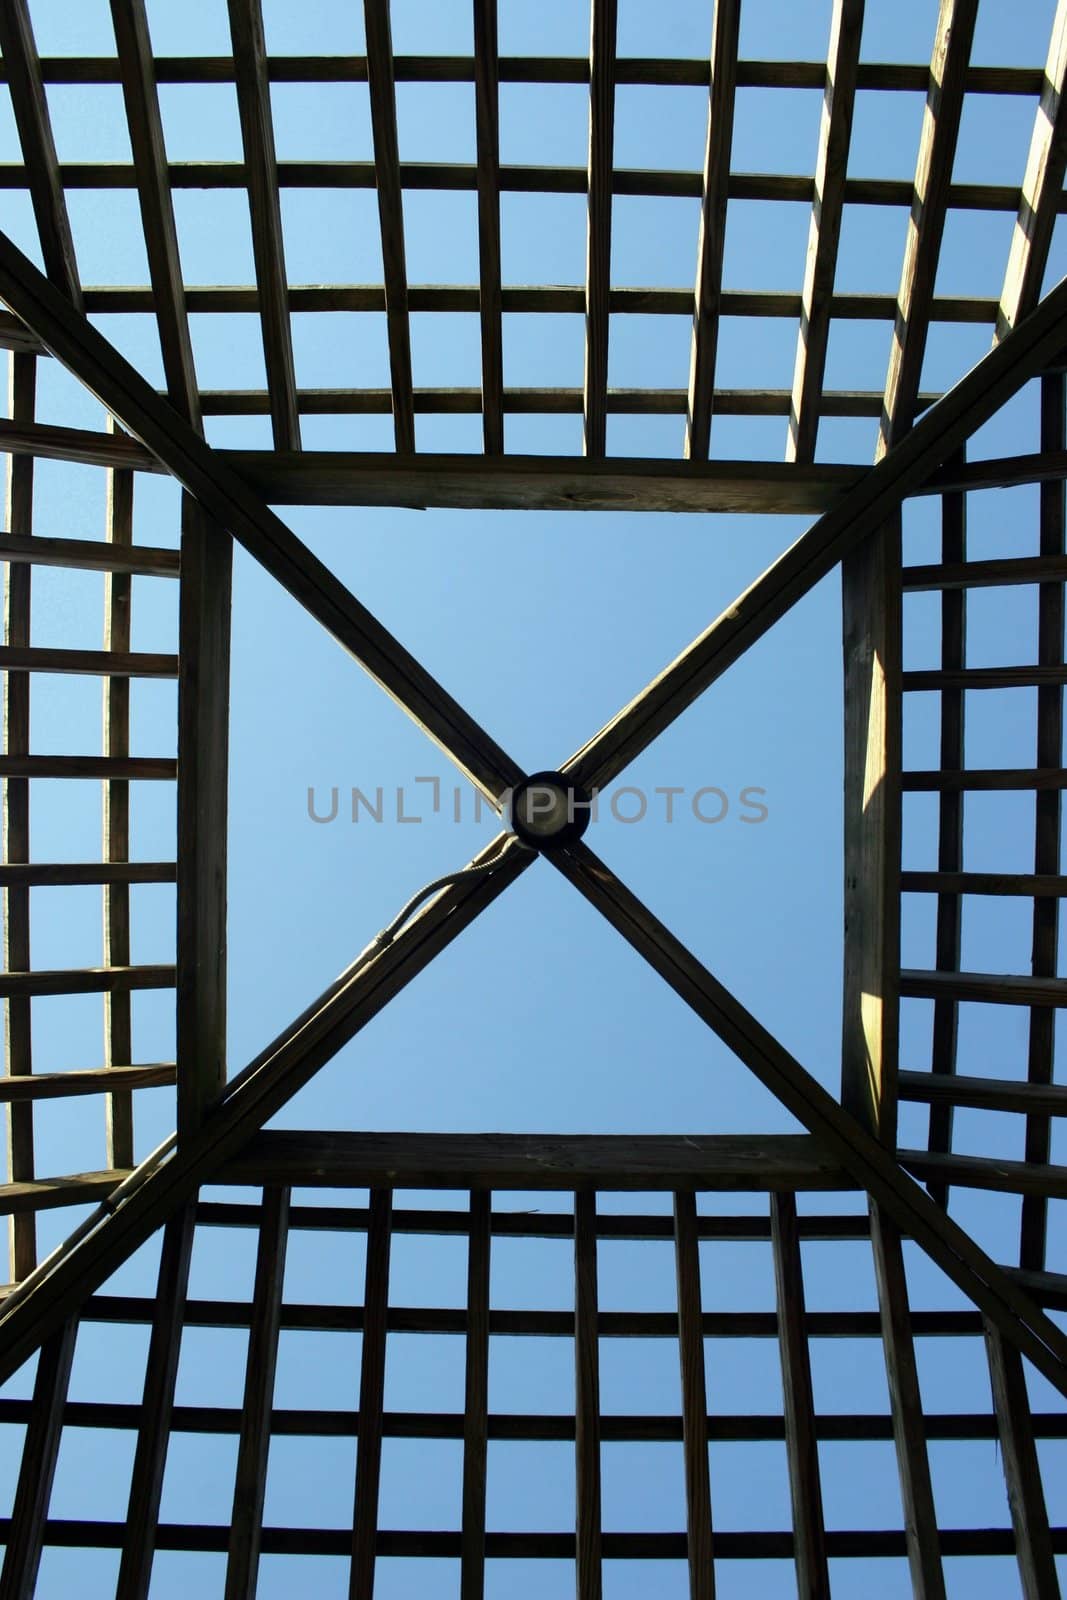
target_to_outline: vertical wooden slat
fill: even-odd
[[[30,888],[10,885],[3,890],[4,926],[4,969],[30,970]],[[4,779],[3,833],[5,862],[28,862],[30,842],[29,779]],[[7,755],[27,756],[30,749],[30,673],[7,672],[4,682],[4,748]],[[30,644],[31,564],[6,564],[4,607],[4,644],[24,647]],[[11,995],[4,1003],[4,1020],[6,1072],[16,1077],[32,1073],[31,998]],[[6,528],[15,537],[33,534],[33,458],[12,454],[7,463]],[[7,1162],[10,1181],[30,1181],[35,1175],[32,1103],[11,1103],[7,1109]],[[14,421],[32,423],[35,411],[37,357],[17,352],[10,357],[9,413]],[[31,1212],[8,1217],[12,1280],[17,1281],[31,1273],[36,1263],[36,1220]]]
[[[799,1600],[822,1600],[830,1594],[824,1530],[819,1460],[815,1427],[812,1383],[805,1320],[805,1303],[795,1195],[781,1191],[770,1196],[772,1243],[775,1272],[779,1341],[784,1397],[784,1422],[791,1491],[795,1562]]]
[[[700,1266],[695,1196],[690,1192],[676,1192],[674,1199],[674,1220],[686,1493],[689,1589],[691,1600],[713,1600],[715,1586],[709,1466],[706,1386]]]
[[[844,806],[845,922],[842,1053],[842,1102],[868,1129],[887,1142],[895,1141],[899,1012],[900,730],[901,637],[900,512],[846,557],[842,564],[844,663]]]
[[[49,1502],[58,1455],[77,1332],[77,1320],[71,1317],[41,1346],[34,1386],[31,1413],[25,1436],[9,1536],[0,1578],[0,1592],[6,1600],[31,1600],[35,1596]]]
[[[497,0],[474,0],[474,72],[477,142],[477,176],[479,232],[479,293],[482,351],[482,402],[484,451],[488,455],[502,454],[504,447],[502,316],[499,170],[499,80]]]
[[[254,1600],[257,1584],[284,1277],[290,1197],[289,1188],[278,1186],[264,1190],[259,1238],[234,1497],[229,1543],[225,1592],[226,1600]]]
[[[830,323],[830,309],[835,279],[865,0],[834,0],[811,220],[803,285],[801,318],[793,381],[786,460],[808,462],[814,460]]]
[[[963,829],[965,797],[962,790],[945,788],[938,796],[938,871],[960,872],[963,866]],[[963,669],[966,661],[966,591],[962,588],[941,591],[941,669],[948,671]],[[942,771],[960,771],[964,766],[965,691],[945,686],[940,694],[940,766]],[[937,970],[958,970],[960,963],[963,903],[959,895],[945,892],[937,896],[936,961]],[[938,997],[934,1003],[931,1070],[939,1074],[954,1074],[957,1062],[958,1002],[950,997]],[[942,495],[941,561],[952,566],[966,559],[966,497],[962,492]],[[929,1122],[929,1148],[935,1152],[947,1152],[951,1146],[953,1107],[951,1100],[931,1107]],[[940,1205],[948,1205],[948,1185],[931,1180],[927,1188]],[[965,464],[962,450],[949,468]]]
[[[487,1452],[490,1264],[490,1224],[491,1196],[487,1190],[471,1191],[468,1277],[461,1567],[460,1600],[482,1600],[484,1592]]]
[[[596,1216],[596,1193],[581,1191],[575,1194],[575,1350],[576,1372],[576,1591],[578,1600],[600,1600],[602,1592],[602,1556],[600,1430]]]
[[[232,540],[211,522],[187,493],[182,502],[178,757],[177,984],[178,1137],[194,1134],[225,1081],[226,987],[226,858],[230,610]]]
[[[715,0],[711,62],[710,97],[696,276],[685,448],[686,458],[707,460],[709,451],[722,286],[722,273],[736,85],[741,0]]]
[[[890,354],[877,453],[879,459],[912,425],[917,401],[961,115],[978,0],[941,0],[930,69],[930,81],[920,142],[893,337]]]
[[[992,1325],[986,1322],[986,1342],[1001,1449],[1001,1455],[1016,1543],[1016,1552],[1024,1600],[1059,1600],[1060,1593],[1022,1358]]]
[[[407,455],[415,450],[414,406],[402,192],[399,165],[398,137],[389,0],[364,0],[368,78],[381,234],[396,451]]]
[[[39,235],[45,273],[80,311],[83,304],[69,219],[27,0],[5,0],[0,7],[0,45],[25,164],[26,176]]]
[[[300,450],[300,431],[273,124],[261,6],[261,0],[227,0],[249,197],[252,235],[274,443],[276,450]]]
[[[351,1600],[373,1600],[383,1428],[383,1412],[392,1204],[392,1190],[372,1189],[370,1196],[370,1212],[368,1225],[363,1332],[350,1593]]]
[[[1052,27],[1045,74],[1024,176],[1019,212],[1013,233],[997,316],[996,339],[1000,339],[1037,304],[1045,272],[1067,164],[1067,0],[1059,0]]]
[[[945,1589],[924,1422],[900,1232],[873,1200],[870,1207],[873,1253],[894,1434],[911,1579],[915,1600],[944,1600]]]
[[[105,756],[124,759],[130,755],[130,679],[107,675],[103,680],[103,752]],[[127,883],[116,882],[104,886],[104,961],[106,966],[128,966],[131,961],[130,914],[130,889]],[[104,581],[104,649],[125,652],[131,649],[132,577],[127,573],[108,572]],[[103,845],[105,862],[120,862],[129,860],[129,780],[111,779],[103,784]],[[131,993],[118,991],[104,995],[104,1047],[106,1067],[129,1065],[133,1061]],[[127,548],[133,543],[134,472],[126,468],[107,472],[106,532],[108,543]],[[132,1092],[123,1089],[105,1097],[107,1161],[112,1168],[128,1168],[134,1164]]]
[[[584,454],[600,458],[606,453],[606,431],[608,364],[616,43],[617,39],[617,0],[592,0],[590,67],[585,368],[584,381]]]
[[[1063,764],[1063,691],[1061,685],[1049,684],[1038,687],[1036,765],[1057,768]],[[1060,872],[1061,796],[1059,789],[1036,793],[1034,872],[1055,875]],[[1062,581],[1039,585],[1038,664],[1059,668],[1064,660],[1064,593]],[[1053,1081],[1055,1046],[1055,1012],[1050,1008],[1034,1008],[1029,1017],[1028,1080],[1046,1086]],[[1035,898],[1033,914],[1032,971],[1035,976],[1056,976],[1058,957],[1058,905],[1056,900]],[[1062,451],[1067,443],[1065,417],[1065,375],[1056,371],[1041,379],[1041,451]],[[1061,558],[1065,549],[1064,481],[1057,480],[1040,485],[1040,555]],[[1022,1203],[1020,1263],[1025,1268],[1040,1270],[1045,1266],[1048,1203],[1042,1196],[1025,1196]],[[1025,1155],[1028,1162],[1045,1163],[1052,1159],[1050,1118],[1032,1115],[1027,1117]]]
[[[169,1442],[189,1272],[195,1228],[195,1205],[188,1205],[166,1224],[163,1236],[156,1299],[147,1362],[116,1600],[145,1600],[149,1590],[166,1458]]]

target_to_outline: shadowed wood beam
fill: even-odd
[[[46,1531],[49,1505],[62,1432],[64,1414],[77,1334],[77,1321],[71,1317],[42,1345],[34,1384],[33,1401],[26,1432],[0,1582],[0,1590],[7,1600],[31,1600],[37,1592],[37,1578]]]
[[[470,1191],[467,1298],[466,1365],[463,1434],[462,1544],[460,1578],[460,1600],[483,1600],[485,1567],[487,1456],[491,1216],[491,1194],[485,1190]]]
[[[367,1236],[359,1405],[360,1424],[357,1445],[351,1567],[349,1593],[352,1600],[364,1600],[374,1593],[382,1446],[392,1202],[392,1189],[374,1189],[370,1196],[370,1217]]]
[[[108,677],[176,678],[178,673],[178,656],[104,649],[100,651],[43,647],[14,648],[0,646],[0,670],[89,675]]]
[[[0,864],[0,886],[51,886],[101,884],[122,881],[130,883],[162,883],[175,881],[176,868],[173,862],[113,862]]]
[[[794,372],[786,460],[814,461],[831,313],[859,59],[865,0],[834,0],[815,180],[815,194],[809,231],[799,333]]]
[[[368,80],[374,152],[374,172],[378,197],[396,451],[407,456],[415,451],[415,436],[407,274],[389,0],[364,0]]]
[[[599,1319],[596,1216],[596,1193],[581,1189],[574,1195],[575,1239],[575,1302],[574,1325],[575,1348],[576,1600],[600,1600],[602,1593],[602,1537],[600,1404],[598,1323]]]
[[[107,1169],[101,1171],[30,1180],[0,1185],[0,1213],[11,1216],[28,1215],[40,1210],[74,1205],[78,1206],[97,1203],[106,1198],[129,1173],[130,1169]]]
[[[227,825],[232,541],[224,530],[211,526],[197,502],[186,493],[182,498],[178,743],[177,959],[177,1126],[180,1140],[196,1130],[226,1081]]]
[[[1048,258],[1054,224],[1062,197],[1067,147],[1067,0],[1059,0],[1052,26],[1048,57],[1025,172],[1018,216],[1013,233],[997,316],[995,338],[1001,338],[1037,305]]]
[[[258,495],[51,286],[5,235],[0,234],[0,298],[32,325],[52,351],[199,501],[207,516],[231,533],[362,665],[482,791],[495,800],[522,778],[521,769],[314,555],[294,535]]]
[[[709,449],[722,288],[722,268],[725,239],[739,39],[740,0],[715,0],[710,72],[710,95],[694,297],[688,413],[684,453],[688,459],[707,460]]]
[[[784,1406],[785,1439],[790,1481],[795,1562],[798,1595],[805,1600],[828,1600],[830,1593],[809,1348],[805,1326],[805,1298],[795,1196],[786,1192],[772,1195],[770,1209]]]
[[[130,885],[119,878],[104,887],[103,959],[105,967],[127,967],[131,964]],[[105,759],[126,760],[130,755],[130,679],[108,675],[103,680],[103,752]],[[106,862],[126,862],[130,852],[130,803],[128,778],[111,779],[103,785],[102,854]],[[104,576],[104,652],[129,653],[131,642],[132,576],[111,571]],[[134,473],[124,467],[107,473],[106,543],[126,549],[133,543]],[[113,1168],[134,1166],[133,1102],[131,1092],[122,1088],[106,1097],[106,1163]],[[133,1060],[131,996],[127,989],[104,994],[104,1067],[129,1063]]]
[[[844,911],[841,1103],[878,1138],[891,1146],[895,1141],[899,1026],[901,790],[901,701],[902,603],[900,583],[901,515],[899,507],[873,535],[844,556],[841,570],[844,670]]]
[[[53,1098],[94,1093],[111,1093],[116,1088],[130,1089],[174,1084],[177,1070],[172,1062],[149,1065],[113,1066],[107,1068],[74,1070],[18,1077],[10,1075],[0,1077],[0,1103]]]
[[[0,7],[0,45],[25,164],[25,183],[29,188],[45,269],[50,280],[76,308],[82,307],[81,290],[62,179],[54,142],[46,97],[27,0],[9,0]]]
[[[27,672],[7,672],[3,686],[4,760],[29,760],[31,679]],[[26,457],[9,459],[6,477],[6,525],[12,534],[0,540],[0,548],[14,538],[31,548],[37,543],[33,533],[33,461]],[[3,861],[28,864],[30,853],[30,790],[28,778],[11,775],[3,784]],[[29,885],[10,885],[3,892],[3,964],[5,969],[28,970],[31,964]],[[7,573],[4,591],[4,642],[6,648],[29,649],[31,633],[31,566],[14,564]],[[4,1007],[4,1053],[7,1072],[16,1078],[30,1077],[33,1069],[31,998],[10,997]],[[9,1105],[6,1121],[7,1169],[10,1180],[23,1183],[34,1179],[35,1165],[32,1106],[23,1103]],[[32,425],[36,401],[37,359],[30,354],[12,355],[9,378],[9,408],[13,419]],[[10,1272],[14,1282],[26,1276],[36,1265],[36,1226],[32,1216],[18,1216],[9,1223]]]
[[[1038,665],[1056,671],[1062,668],[1064,660],[1064,583],[1047,581],[1038,588]],[[1063,691],[1059,682],[1039,686],[1037,693],[1037,745],[1035,763],[1040,769],[1063,766]],[[1058,875],[1061,867],[1061,791],[1052,789],[1036,793],[1034,873]],[[1031,968],[1034,978],[1053,978],[1058,970],[1059,902],[1042,898],[1034,900],[1032,929]],[[1027,1083],[1043,1089],[1053,1083],[1055,1051],[1055,1014],[1046,1007],[1031,1011],[1028,1042]],[[1067,439],[1067,398],[1064,375],[1058,371],[1041,378],[1041,450],[1063,450]],[[1056,560],[1064,558],[1066,523],[1063,481],[1041,484],[1039,518],[1041,559]],[[1020,1234],[1020,1266],[1031,1271],[1045,1268],[1048,1204],[1039,1197],[1023,1201]],[[1025,1159],[1044,1164],[1052,1158],[1051,1127],[1047,1116],[1034,1114],[1027,1116]],[[1061,6],[1058,19],[1062,34],[1064,10]]]
[[[243,1403],[225,1585],[225,1600],[254,1600],[257,1586],[271,1430],[271,1423],[285,1267],[290,1197],[288,1188],[272,1188],[264,1192],[247,1356]]]
[[[897,1150],[898,1161],[918,1179],[926,1183],[956,1184],[967,1188],[1045,1198],[1067,1199],[1067,1166],[991,1157],[933,1153],[926,1150]]]
[[[162,1167],[148,1177],[138,1191],[12,1307],[0,1302],[0,1383],[25,1360],[70,1309],[80,1306],[118,1265],[228,1160],[339,1050],[484,909],[530,865],[534,857],[507,836],[499,836],[477,857],[474,864],[495,863],[492,870],[459,880],[412,917],[388,944],[362,956],[247,1067],[228,1098]]]
[[[612,214],[612,176],[613,168],[617,26],[617,0],[592,0],[590,64],[585,363],[583,414],[583,447],[585,456],[602,457],[606,452],[606,440]]]
[[[715,1584],[708,1448],[708,1425],[698,1220],[694,1195],[688,1191],[676,1191],[674,1198],[674,1227],[686,1499],[687,1552],[690,1600],[714,1600]]]
[[[116,1600],[139,1600],[148,1593],[156,1541],[165,1466],[173,1419],[175,1390],[195,1225],[195,1206],[190,1203],[169,1220],[164,1229],[151,1334],[149,1344],[120,1568],[116,1589]]]
[[[201,425],[200,406],[191,341],[150,36],[144,0],[111,0],[111,14],[117,47],[129,135],[135,165],[143,231],[151,281],[153,305],[159,333],[164,372],[171,403],[199,430]]]
[[[169,758],[142,757],[48,756],[0,757],[0,777],[80,779],[91,778],[106,781],[123,778],[145,781],[167,781],[176,778],[176,761]]]
[[[1005,1342],[997,1328],[986,1325],[986,1346],[1001,1448],[1001,1456],[1016,1544],[1016,1554],[1024,1600],[1058,1600],[1060,1590],[1028,1395],[1024,1367],[1018,1351]]]
[[[1025,1113],[1038,1113],[1048,1116],[1067,1116],[1067,1085],[1053,1085],[953,1074],[950,1078],[938,1073],[905,1071],[899,1074],[900,1098],[915,1102],[934,1104],[946,1099],[956,1105]]]
[[[180,557],[176,550],[160,547],[137,546],[122,550],[96,540],[58,539],[42,536],[23,537],[13,532],[9,534],[0,533],[0,562],[48,566],[57,566],[100,571],[124,571],[154,576],[177,577]]]
[[[915,1600],[945,1600],[945,1587],[927,1445],[926,1424],[917,1368],[907,1282],[900,1233],[894,1224],[873,1201],[870,1207],[872,1249],[883,1335],[883,1344],[911,1578]]]
[[[1062,1393],[1067,1394],[1067,1337],[955,1222],[945,1215],[878,1141],[757,1021],[583,843],[553,853],[548,859],[584,895],[780,1101],[891,1217],[903,1234],[913,1237],[960,1289],[1027,1355]]]
[[[261,0],[227,0],[243,144],[263,342],[275,449],[296,450],[301,446],[288,296],[275,144],[261,4]]]
[[[6,971],[0,975],[0,997],[119,992],[172,987],[175,980],[175,967],[164,964],[143,964],[101,968],[21,971]]]
[[[504,451],[501,258],[499,178],[499,77],[497,0],[474,0],[474,72],[476,120],[479,247],[479,280],[474,308],[479,310],[481,326],[483,444],[486,455],[499,455]],[[414,297],[409,289],[409,305],[414,306]]]
[[[1067,310],[1067,281],[1050,293],[1040,307],[947,393],[859,482],[716,619],[705,631],[565,764],[563,771],[589,790],[601,788],[629,764],[739,657],[864,538],[882,527],[910,493],[1059,350],[1063,340],[1063,317]]]
[[[923,121],[886,384],[884,409],[877,452],[879,458],[911,427],[918,394],[958,136],[978,0],[941,0],[930,68],[930,79]]]

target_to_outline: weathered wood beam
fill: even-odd
[[[694,300],[685,455],[692,460],[708,459],[722,290],[722,272],[729,188],[740,22],[740,0],[715,0],[711,51],[709,105]]]
[[[0,1582],[6,1600],[32,1600],[37,1591],[37,1577],[47,1529],[48,1509],[57,1462],[77,1332],[77,1321],[69,1318],[42,1346],[34,1383],[33,1401],[23,1449]]]
[[[617,0],[592,0],[591,15],[587,234],[585,363],[583,405],[583,454],[594,458],[606,455],[606,442],[612,211],[612,179],[614,148],[615,86],[618,16]]]
[[[296,387],[276,155],[261,0],[227,0],[244,152],[256,277],[259,290],[261,324],[275,448],[290,451],[300,449],[300,427],[296,396]]]
[[[179,556],[177,551],[162,547],[134,546],[127,550],[115,549],[100,541],[76,539],[60,539],[39,535],[28,537],[13,532],[0,534],[0,562],[48,566],[60,566],[75,569],[106,571],[125,571],[153,576],[177,577],[179,567]]]
[[[822,1142],[829,1158],[837,1160],[886,1212],[905,1235],[912,1236],[951,1279],[1021,1349],[1061,1392],[1067,1394],[1067,1338],[956,1223],[941,1211],[881,1144],[754,1018],[584,844],[578,844],[554,853],[549,859],[606,918],[804,1126]]]
[[[574,1196],[575,1234],[575,1300],[574,1323],[575,1356],[576,1600],[601,1600],[603,1539],[602,1524],[599,1350],[598,1328],[599,1314],[595,1193],[580,1189]]]
[[[797,351],[795,359],[786,460],[814,461],[829,332],[859,58],[865,0],[834,0],[818,150],[815,171],[815,194],[809,231]]]
[[[165,964],[144,964],[82,969],[18,971],[8,970],[0,974],[0,997],[13,997],[94,993],[108,993],[172,987],[175,981],[175,968]]]
[[[886,382],[884,411],[877,453],[881,457],[912,425],[926,345],[935,280],[947,210],[978,0],[941,0],[930,68],[930,78],[919,149],[894,330]]]
[[[476,122],[479,248],[479,285],[475,288],[473,309],[480,311],[482,380],[480,400],[483,419],[483,444],[486,456],[504,453],[501,254],[499,175],[499,73],[497,0],[474,0],[474,74]],[[415,309],[418,302],[409,288],[409,309]]]
[[[958,1185],[962,1187],[1042,1198],[1067,1198],[1067,1166],[991,1157],[972,1156],[916,1150],[897,1150],[898,1161],[919,1180],[931,1184]]]
[[[715,1582],[708,1446],[708,1424],[698,1221],[695,1197],[690,1191],[676,1191],[674,1198],[674,1228],[686,1500],[687,1551],[690,1600],[714,1600]]]
[[[45,269],[51,282],[76,308],[81,308],[81,289],[65,196],[27,0],[11,0],[0,8],[0,46],[25,165],[25,181],[30,193]]]
[[[1050,789],[1061,789],[1067,786],[1067,771],[1061,767],[1051,768],[999,768],[985,769],[969,768],[962,771],[925,769],[907,771],[902,774],[902,788],[909,792],[937,792],[948,789],[989,792],[1002,791],[1042,791]]]
[[[679,716],[702,692],[863,539],[880,528],[914,489],[1032,376],[1059,353],[1067,296],[1067,282],[1048,295],[1042,305],[935,405],[868,474],[790,548],[642,692],[565,764],[564,770],[588,789],[602,788]]]
[[[374,152],[374,173],[379,209],[396,450],[407,456],[415,451],[412,367],[402,192],[390,18],[388,0],[363,0],[367,48],[367,70]]]
[[[226,1081],[227,820],[232,542],[225,531],[211,524],[196,501],[185,493],[182,504],[181,578],[179,632],[177,922],[177,1126],[180,1140],[195,1132]]]
[[[1061,687],[1067,680],[1067,666],[1053,665],[989,668],[959,668],[906,672],[902,674],[902,686],[905,691],[939,691],[986,690],[1019,687]]]
[[[988,560],[973,560],[947,565],[940,563],[904,566],[902,574],[903,589],[908,592],[925,592],[955,588],[971,588],[1056,581],[1067,581],[1067,560],[1061,557],[1013,557]]]
[[[172,862],[122,862],[59,863],[47,862],[0,864],[0,887],[16,886],[30,887],[104,884],[121,881],[132,883],[162,883],[175,881],[176,867]]]
[[[14,455],[24,454],[44,459],[114,468],[126,467],[156,472],[164,470],[138,441],[118,434],[92,431],[34,422],[32,418],[18,419],[0,419],[0,451]]]
[[[961,1106],[1047,1116],[1067,1116],[1067,1086],[1015,1081],[1007,1079],[968,1076],[955,1073],[950,1076],[934,1072],[902,1071],[899,1075],[899,1093],[902,1100],[933,1104],[945,1101]]]
[[[6,236],[0,234],[0,298],[28,322],[54,353],[199,501],[207,515],[236,538],[348,650],[482,791],[495,799],[521,779],[522,771],[325,566],[299,541],[246,482],[226,464],[91,325],[68,304]]]
[[[177,762],[170,758],[150,757],[37,756],[0,756],[0,777],[80,779],[97,779],[108,781],[125,778],[146,781],[172,781],[177,775]]]
[[[1058,0],[1024,178],[1019,211],[1012,237],[997,316],[996,337],[1001,338],[1037,305],[1048,258],[1055,220],[1062,197],[1065,169],[1067,165],[1067,0]]]
[[[359,1402],[360,1427],[357,1446],[349,1595],[354,1600],[373,1595],[378,1537],[378,1510],[381,1468],[392,1201],[392,1189],[374,1189],[370,1196],[371,1217],[367,1237]]]
[[[136,170],[141,217],[164,370],[171,403],[199,430],[201,415],[171,191],[145,0],[110,0],[130,141]]]
[[[830,1592],[809,1349],[805,1327],[805,1300],[795,1196],[786,1192],[773,1195],[770,1209],[784,1405],[785,1442],[789,1470],[797,1593],[806,1600],[828,1600]]]
[[[1007,1489],[1024,1600],[1058,1600],[1060,1590],[1039,1461],[1035,1441],[1023,1363],[1018,1351],[1006,1343],[998,1329],[987,1326],[986,1341],[995,1410],[998,1419],[1002,1463]]]
[[[485,1190],[471,1190],[468,1237],[467,1310],[465,1389],[462,1429],[463,1446],[462,1545],[460,1573],[460,1600],[483,1600],[485,1571],[486,1503],[488,1440],[488,1400],[491,1210],[491,1194]]]
[[[943,996],[961,1000],[1051,1008],[1067,1006],[1067,978],[1042,976],[1004,975],[981,973],[905,969],[901,974],[901,994],[913,997],[938,999]]]
[[[44,647],[5,647],[0,647],[0,670],[11,672],[39,672],[92,675],[108,678],[176,678],[178,674],[178,657],[170,655],[124,651],[113,646],[101,651]]]
[[[0,1103],[60,1098],[72,1095],[111,1093],[116,1089],[132,1089],[173,1084],[177,1078],[174,1062],[147,1065],[112,1066],[107,1068],[70,1070],[54,1073],[37,1073],[21,1077],[12,1075],[0,1076]]]

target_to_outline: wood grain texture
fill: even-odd
[[[799,1600],[828,1600],[830,1591],[809,1352],[804,1326],[805,1302],[795,1197],[780,1193],[771,1198],[771,1222],[784,1405],[785,1437],[790,1482],[797,1588]]]
[[[986,1327],[986,1341],[995,1410],[998,1418],[1002,1464],[1008,1493],[1022,1593],[1026,1600],[1058,1600],[1060,1590],[1042,1481],[1041,1466],[1037,1456],[1023,1362],[1017,1351],[1004,1341],[998,1330]]]
[[[367,79],[369,88],[374,152],[373,174],[378,196],[396,451],[408,456],[415,451],[415,430],[412,391],[413,387],[402,189],[389,6],[388,0],[363,0],[367,47]]]
[[[0,1589],[6,1600],[31,1600],[37,1591],[37,1577],[47,1525],[48,1509],[59,1449],[65,1406],[77,1334],[77,1321],[69,1318],[41,1349],[34,1385],[33,1400],[23,1449],[0,1582]]]

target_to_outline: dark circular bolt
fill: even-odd
[[[538,850],[552,850],[574,842],[585,832],[591,817],[592,803],[587,792],[559,772],[544,771],[533,774],[515,787],[511,797],[509,821],[512,831],[525,843]]]

